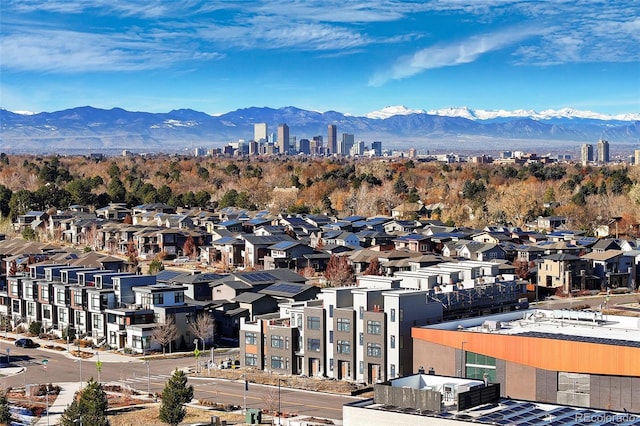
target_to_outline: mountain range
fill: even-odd
[[[0,109],[0,151],[8,153],[41,153],[106,152],[126,149],[136,152],[177,152],[197,146],[216,147],[240,139],[250,140],[253,136],[253,123],[268,123],[269,132],[277,132],[278,123],[288,123],[290,135],[300,139],[321,135],[326,142],[328,123],[337,125],[339,139],[342,133],[353,133],[356,140],[363,140],[368,144],[375,140],[382,141],[385,148],[404,148],[415,147],[420,150],[475,151],[514,149],[541,149],[545,152],[557,152],[573,150],[582,143],[594,143],[601,138],[631,149],[640,143],[640,113],[614,116],[570,109],[537,111],[496,111],[474,110],[463,107],[429,111],[414,110],[399,106],[389,107],[359,117],[334,111],[319,112],[290,107],[276,109],[265,107],[250,107],[215,116],[189,109],[174,110],[166,113],[133,112],[118,108],[106,110],[85,106],[54,112],[28,113]]]

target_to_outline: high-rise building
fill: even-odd
[[[381,156],[382,154],[382,142],[380,141],[376,141],[372,142],[372,150],[374,151],[374,155],[377,156]]]
[[[254,126],[254,140],[257,142],[266,142],[268,137],[268,130],[267,123],[255,123]]]
[[[277,141],[278,145],[279,153],[284,154],[289,154],[289,128],[286,123],[278,124]]]
[[[597,150],[598,162],[602,164],[605,164],[609,162],[609,145],[608,141],[602,139],[598,141],[597,146]]]
[[[301,153],[306,154],[310,154],[310,143],[309,139],[304,138],[299,140],[299,147],[298,151]]]
[[[317,155],[321,155],[324,154],[323,139],[323,137],[318,135],[319,136],[314,136],[311,142],[310,151],[311,149],[311,154]]]
[[[593,162],[594,158],[593,157],[594,152],[593,151],[593,145],[591,144],[583,144],[581,147],[581,163],[584,165],[589,164],[587,163]]]
[[[330,154],[334,154],[337,153],[337,127],[338,126],[332,124],[328,125],[328,140],[327,147],[329,150]]]
[[[349,155],[352,147],[353,147],[354,143],[354,136],[353,134],[343,133],[337,151],[338,155],[345,155],[343,156]]]

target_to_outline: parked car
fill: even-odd
[[[39,344],[35,343],[32,339],[26,338],[21,338],[17,340],[16,340],[14,344],[18,347],[29,348],[35,348],[40,346]]]

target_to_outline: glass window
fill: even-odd
[[[77,306],[81,306],[82,304],[82,294],[79,290],[74,293],[74,304]]]
[[[93,310],[100,310],[100,295],[98,294],[93,294],[91,295],[90,304],[90,308]]]
[[[333,343],[334,339],[334,333],[331,329],[329,332],[329,343]]]
[[[321,324],[320,317],[312,316],[308,316],[307,319],[307,327],[308,329],[319,330]]]
[[[332,371],[334,370],[334,360],[335,359],[331,358],[329,360],[329,370]]]
[[[49,306],[48,306],[43,309],[43,318],[48,320],[51,319],[51,311]]]
[[[391,348],[395,348],[395,337],[396,336],[392,335],[390,337],[390,346]]]
[[[248,345],[256,345],[257,343],[257,333],[253,332],[245,332],[245,344]]]
[[[27,315],[30,316],[34,316],[35,308],[33,303],[27,303]]]
[[[320,343],[320,339],[313,339],[311,338],[307,340],[307,348],[309,351],[316,352],[320,352],[320,348],[321,344]]]
[[[367,356],[372,357],[381,357],[382,353],[382,352],[380,344],[376,343],[368,343],[367,346]]]
[[[81,326],[84,325],[84,314],[82,313],[77,313],[76,316],[76,324],[81,325]]]
[[[93,315],[93,328],[97,329],[101,329],[102,327],[102,319],[101,315]]]
[[[329,317],[332,318],[333,318],[334,305],[330,304],[329,307]]]
[[[250,366],[257,366],[257,354],[245,354],[245,365]]]
[[[380,321],[372,320],[368,320],[367,323],[367,333],[369,334],[373,334],[380,335],[381,333],[381,323]]]
[[[396,312],[395,308],[392,308],[390,311],[390,320],[391,322],[395,322],[396,320]]]
[[[174,303],[184,303],[184,292],[175,292],[174,295]]]
[[[59,308],[58,313],[58,317],[59,321],[66,322],[67,320],[66,308]]]
[[[396,375],[396,368],[395,364],[391,364],[390,369],[390,375],[391,377],[395,377]]]
[[[337,353],[348,354],[352,353],[351,352],[351,342],[347,340],[338,340],[337,345]]]
[[[364,343],[364,333],[360,332],[359,335],[359,344],[361,347]]]
[[[284,340],[283,336],[279,336],[273,335],[271,337],[271,347],[274,348],[284,349]]]
[[[271,368],[274,369],[282,369],[284,364],[283,361],[283,357],[279,356],[271,356]]]
[[[363,374],[364,372],[364,363],[365,362],[361,361],[359,363],[359,374]]]
[[[154,294],[153,295],[153,304],[156,305],[160,305],[164,304],[164,293],[156,293]]]
[[[49,290],[48,285],[43,285],[41,288],[41,298],[44,300],[48,300],[49,298]]]
[[[344,318],[338,318],[337,321],[337,330],[343,332],[349,332],[351,327],[350,326],[350,319]]]
[[[361,306],[359,309],[359,318],[362,319],[363,319],[364,315],[364,307]]]

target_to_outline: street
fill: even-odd
[[[0,340],[0,361],[6,362],[6,348],[9,347],[11,365],[25,367],[24,372],[13,376],[0,378],[0,382],[3,386],[22,387],[26,384],[45,383],[45,370],[41,360],[47,359],[46,377],[50,383],[57,383],[79,381],[82,367],[82,380],[86,382],[91,377],[97,380],[98,374],[95,361],[81,361],[68,358],[63,354],[35,348],[28,349],[15,347],[12,342]],[[279,408],[284,412],[336,419],[342,419],[342,405],[360,398],[292,389],[283,387],[278,391],[278,387],[250,383],[246,392],[246,407],[251,408]],[[194,367],[194,357],[182,358],[157,358],[150,360],[148,365],[134,358],[129,362],[103,362],[100,377],[102,383],[117,383],[128,386],[141,392],[161,393],[168,379],[176,368]],[[240,381],[197,377],[189,379],[189,383],[194,386],[194,398],[225,404],[243,406],[245,399],[244,383]]]

